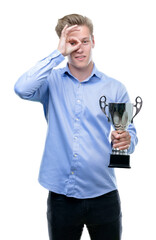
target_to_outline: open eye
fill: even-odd
[[[83,45],[87,45],[89,42],[89,40],[83,40],[82,44],[83,42]]]
[[[69,43],[73,46],[76,45],[76,42],[72,41]]]

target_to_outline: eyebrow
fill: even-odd
[[[86,40],[90,40],[90,37],[85,37],[81,39],[81,41]]]
[[[91,38],[89,37],[86,37],[82,38],[82,40],[89,39]]]

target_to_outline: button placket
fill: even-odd
[[[74,129],[73,134],[74,138],[73,145],[73,152],[78,158],[79,144],[79,137],[80,133],[81,121],[82,105],[82,83],[79,83],[79,85],[77,89],[77,92],[75,104],[75,116]]]
[[[70,173],[69,180],[68,190],[68,194],[71,194],[74,190],[75,183],[75,179],[77,171],[78,162],[79,158],[79,143],[80,137],[81,119],[81,114],[83,109],[82,106],[82,95],[83,91],[82,87],[83,87],[81,83],[80,82],[77,88],[77,91],[75,101],[75,110],[73,134],[73,153],[72,157]]]

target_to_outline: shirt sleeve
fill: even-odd
[[[37,101],[43,103],[47,97],[49,89],[48,84],[48,77],[50,74],[52,69],[58,65],[58,64],[64,60],[64,56],[57,50],[55,50],[55,51],[45,58],[40,61],[33,67],[19,78],[14,87],[15,93],[20,97],[24,99],[35,101]]]

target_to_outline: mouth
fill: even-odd
[[[75,58],[80,61],[83,61],[84,60],[86,56],[82,55],[80,56],[76,56]]]

